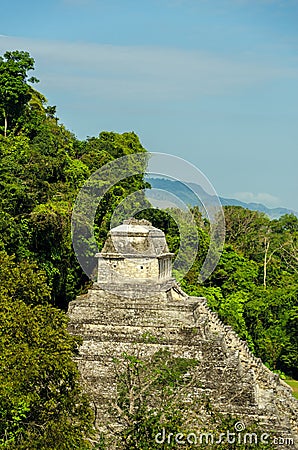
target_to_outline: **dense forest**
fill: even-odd
[[[5,52],[0,59],[0,181],[1,189],[0,218],[0,448],[19,449],[89,449],[91,444],[88,437],[92,435],[93,417],[88,400],[81,389],[78,371],[71,357],[77,352],[80,342],[67,332],[67,304],[91,285],[79,266],[72,248],[70,228],[72,208],[79,189],[93,172],[107,163],[127,154],[146,152],[135,133],[102,132],[96,137],[79,140],[58,121],[55,106],[49,106],[45,97],[31,86],[39,81],[28,74],[34,69],[34,60],[26,51]],[[287,376],[298,377],[298,245],[298,218],[292,215],[286,215],[277,220],[271,220],[263,214],[238,207],[226,206],[224,210],[226,223],[226,242],[219,264],[209,279],[200,286],[197,281],[200,268],[208,249],[209,237],[209,223],[195,206],[192,210],[197,224],[200,241],[199,250],[195,263],[181,283],[184,290],[191,295],[206,296],[210,307],[246,341],[255,355],[260,357],[269,368]],[[113,211],[119,203],[131,193],[147,186],[142,175],[138,175],[122,181],[108,191],[98,207],[95,232],[100,249],[105,240]],[[137,215],[146,218],[164,231],[171,251],[178,252],[179,237],[176,224],[166,211],[148,209]]]

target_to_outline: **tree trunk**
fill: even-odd
[[[5,112],[4,113],[4,137],[8,136],[7,135],[7,127],[8,125],[7,120],[7,116]]]
[[[264,257],[264,266],[263,283],[264,289],[266,289],[266,283],[267,273],[267,269],[268,259],[267,261],[269,247],[270,243],[265,236],[264,241],[265,250]]]

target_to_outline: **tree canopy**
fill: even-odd
[[[4,55],[0,57],[0,96],[1,114],[3,123],[2,130],[5,137],[7,134],[7,130],[17,126],[18,122],[30,100],[32,96],[29,83],[39,82],[35,77],[28,78],[28,71],[34,70],[34,60],[27,51],[7,51]]]

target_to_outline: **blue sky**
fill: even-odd
[[[57,109],[60,120],[81,139],[97,135],[105,129],[118,132],[135,131],[146,149],[153,152],[164,152],[182,157],[196,166],[208,177],[220,195],[264,203],[269,207],[282,206],[298,210],[298,147],[298,0],[132,0],[52,0],[47,2],[14,0],[5,4],[0,16],[0,54],[13,49],[28,50],[36,61],[35,75],[41,80],[37,87]]]

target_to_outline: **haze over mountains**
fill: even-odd
[[[165,193],[164,197],[162,191],[165,191],[174,195],[184,202],[186,205],[203,207],[203,205],[209,204],[214,202],[214,198],[203,190],[201,186],[195,183],[188,182],[183,182],[166,178],[147,177],[145,180],[151,184],[152,188],[158,189],[161,191],[155,193],[153,196],[161,202],[165,202],[169,200]],[[271,219],[277,219],[283,215],[288,214],[293,214],[298,217],[298,212],[296,211],[281,207],[270,208],[262,204],[256,203],[248,203],[232,198],[219,197],[220,201],[223,206],[240,206],[252,210],[261,212],[267,215]]]

